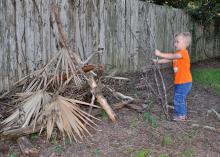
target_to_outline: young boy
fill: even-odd
[[[154,60],[154,62],[159,63],[168,63],[172,61],[173,62],[174,78],[175,89],[174,90],[174,99],[173,97],[174,105],[174,114],[175,112],[173,119],[175,121],[185,121],[187,118],[187,113],[186,98],[192,86],[192,76],[190,70],[190,58],[187,49],[189,46],[191,42],[191,34],[188,32],[184,32],[177,34],[175,37],[175,43],[174,45],[176,49],[176,53],[163,53],[158,50],[155,50],[155,55],[162,58],[158,60]]]

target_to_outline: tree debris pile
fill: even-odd
[[[100,108],[104,109],[110,119],[114,122],[116,121],[116,116],[113,109],[119,109],[135,100],[131,97],[118,92],[109,85],[100,83],[103,77],[104,69],[102,65],[87,64],[95,54],[90,55],[84,62],[76,53],[71,50],[67,44],[66,38],[60,16],[60,11],[57,6],[53,6],[51,15],[52,25],[52,29],[57,39],[58,51],[50,61],[43,67],[26,76],[17,82],[15,84],[11,91],[5,93],[0,98],[4,98],[13,94],[13,103],[17,107],[13,110],[12,114],[0,121],[0,138],[6,139],[16,136],[21,136],[46,130],[48,140],[51,136],[55,126],[62,132],[64,138],[66,135],[70,140],[74,139],[76,141],[81,140],[88,135],[91,135],[88,129],[88,127],[95,129],[97,126],[95,122],[97,118],[91,114],[93,108]],[[163,109],[164,113],[168,120],[168,108],[166,90],[163,78],[158,65],[152,65],[143,77],[145,81],[144,83],[155,96],[155,97],[159,97],[158,100]],[[103,94],[103,89],[112,94],[104,94],[108,96],[116,98],[117,100],[114,105],[110,106]],[[154,80],[156,84],[156,89],[152,86],[148,77],[148,72],[153,70]],[[114,71],[108,76],[104,77],[108,79],[114,79],[122,81],[130,80],[122,77],[114,77],[115,71]],[[12,93],[19,90],[16,94]],[[162,81],[162,85],[158,84]],[[136,110],[140,110],[137,107]]]
[[[21,136],[46,130],[48,140],[51,136],[55,126],[62,132],[64,138],[66,135],[70,140],[74,139],[76,141],[81,140],[88,135],[91,135],[87,127],[95,129],[97,126],[95,122],[97,118],[91,115],[92,108],[103,108],[113,122],[116,122],[116,115],[102,93],[103,86],[100,80],[102,76],[104,69],[103,65],[97,65],[87,64],[88,60],[92,58],[91,55],[86,61],[82,61],[78,55],[70,50],[67,44],[62,24],[59,15],[59,9],[56,5],[52,9],[52,20],[56,22],[53,23],[53,29],[57,37],[59,46],[58,51],[52,59],[43,67],[26,76],[14,84],[13,90],[2,95],[1,99],[13,94],[12,104],[16,106],[8,117],[1,121],[0,122],[1,127],[0,134],[0,138],[5,139],[17,136]],[[109,87],[107,87],[109,90],[123,100],[128,100],[133,101],[133,99],[113,90]],[[15,89],[20,91],[14,94]],[[95,105],[95,101],[101,105]]]

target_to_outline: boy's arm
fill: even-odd
[[[160,64],[163,63],[161,64],[165,63],[169,63],[173,60],[165,59],[158,59],[160,60],[153,59],[153,60],[154,63],[158,63]]]
[[[159,57],[161,57],[165,59],[171,60],[175,59],[179,59],[182,58],[182,55],[178,53],[163,53],[156,49],[155,51],[155,55]]]

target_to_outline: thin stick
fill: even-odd
[[[169,118],[168,115],[168,107],[167,96],[167,92],[166,88],[162,74],[160,70],[159,64],[157,64],[153,66],[157,67],[156,68],[159,74],[160,78],[161,79],[163,88],[165,105],[163,103],[163,98],[161,93],[159,87],[158,81],[156,81],[157,79],[155,78],[156,83],[158,90],[159,88],[158,92],[160,97],[159,99],[161,100],[161,104],[162,106],[167,119]],[[149,24],[148,19],[146,19],[146,22],[149,29],[150,35],[152,37],[154,45],[154,49],[155,48],[157,47],[154,35],[153,36],[152,30]],[[138,40],[135,34],[132,32],[131,27],[127,22],[125,19],[126,25],[130,26],[130,29],[129,29],[131,33],[137,41],[138,43]],[[141,45],[140,48],[144,51],[145,51],[143,47]],[[156,72],[154,69],[154,73]],[[157,76],[155,75],[154,75],[155,77]],[[157,59],[158,61],[158,56]]]
[[[91,114],[94,103],[95,99],[95,93],[93,91],[92,94],[91,105],[89,109],[89,114]]]
[[[145,80],[147,84],[147,87],[149,87],[154,95],[157,97],[158,96],[156,92],[153,87],[152,87],[148,81],[147,76],[147,74],[145,78],[147,78]],[[144,77],[143,74],[142,77]],[[146,85],[145,84],[145,86],[146,86]]]
[[[106,86],[109,91],[111,91],[116,98],[120,97],[122,99],[126,99],[134,101],[133,100],[135,99],[129,96],[127,96],[119,92],[117,92],[109,87],[107,86]]]
[[[207,117],[211,112],[215,113],[215,114],[220,122],[220,114],[214,109],[209,110],[207,112]]]
[[[166,104],[162,104],[164,111],[165,114],[167,119],[169,119],[168,110],[167,94],[165,83],[161,72],[159,64],[155,64],[155,66],[158,72],[162,83],[164,95],[165,102],[164,103]],[[152,34],[152,30],[149,24],[149,22],[147,18],[146,20],[147,24],[150,31],[150,34],[153,40],[153,42],[155,47],[153,48],[157,48],[156,42],[155,40],[155,36]],[[163,99],[162,97],[161,101]],[[158,56],[157,59],[158,61]]]
[[[161,91],[160,92],[160,88],[157,77],[156,71],[154,68],[154,78],[157,86],[157,90],[159,95],[159,100],[160,98],[162,108],[165,115],[168,120],[168,113],[166,112],[166,108],[164,107],[164,103]]]
[[[167,94],[166,86],[161,72],[162,71],[158,70],[158,72],[160,76],[163,88],[164,92],[164,96],[165,102],[164,101],[165,105],[164,103],[165,106],[167,119],[168,117],[169,119],[168,114],[168,107]],[[159,69],[159,65],[158,68]],[[157,65],[158,65],[158,64],[157,63]]]
[[[192,127],[201,128],[207,129],[212,131],[219,132],[220,132],[219,130],[214,127],[202,125],[196,124],[192,124]]]

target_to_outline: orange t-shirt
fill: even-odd
[[[192,82],[192,76],[190,70],[190,58],[187,50],[185,49],[181,50],[175,52],[178,53],[182,55],[182,58],[174,60],[173,61],[174,77],[174,84],[181,84],[185,83]]]

